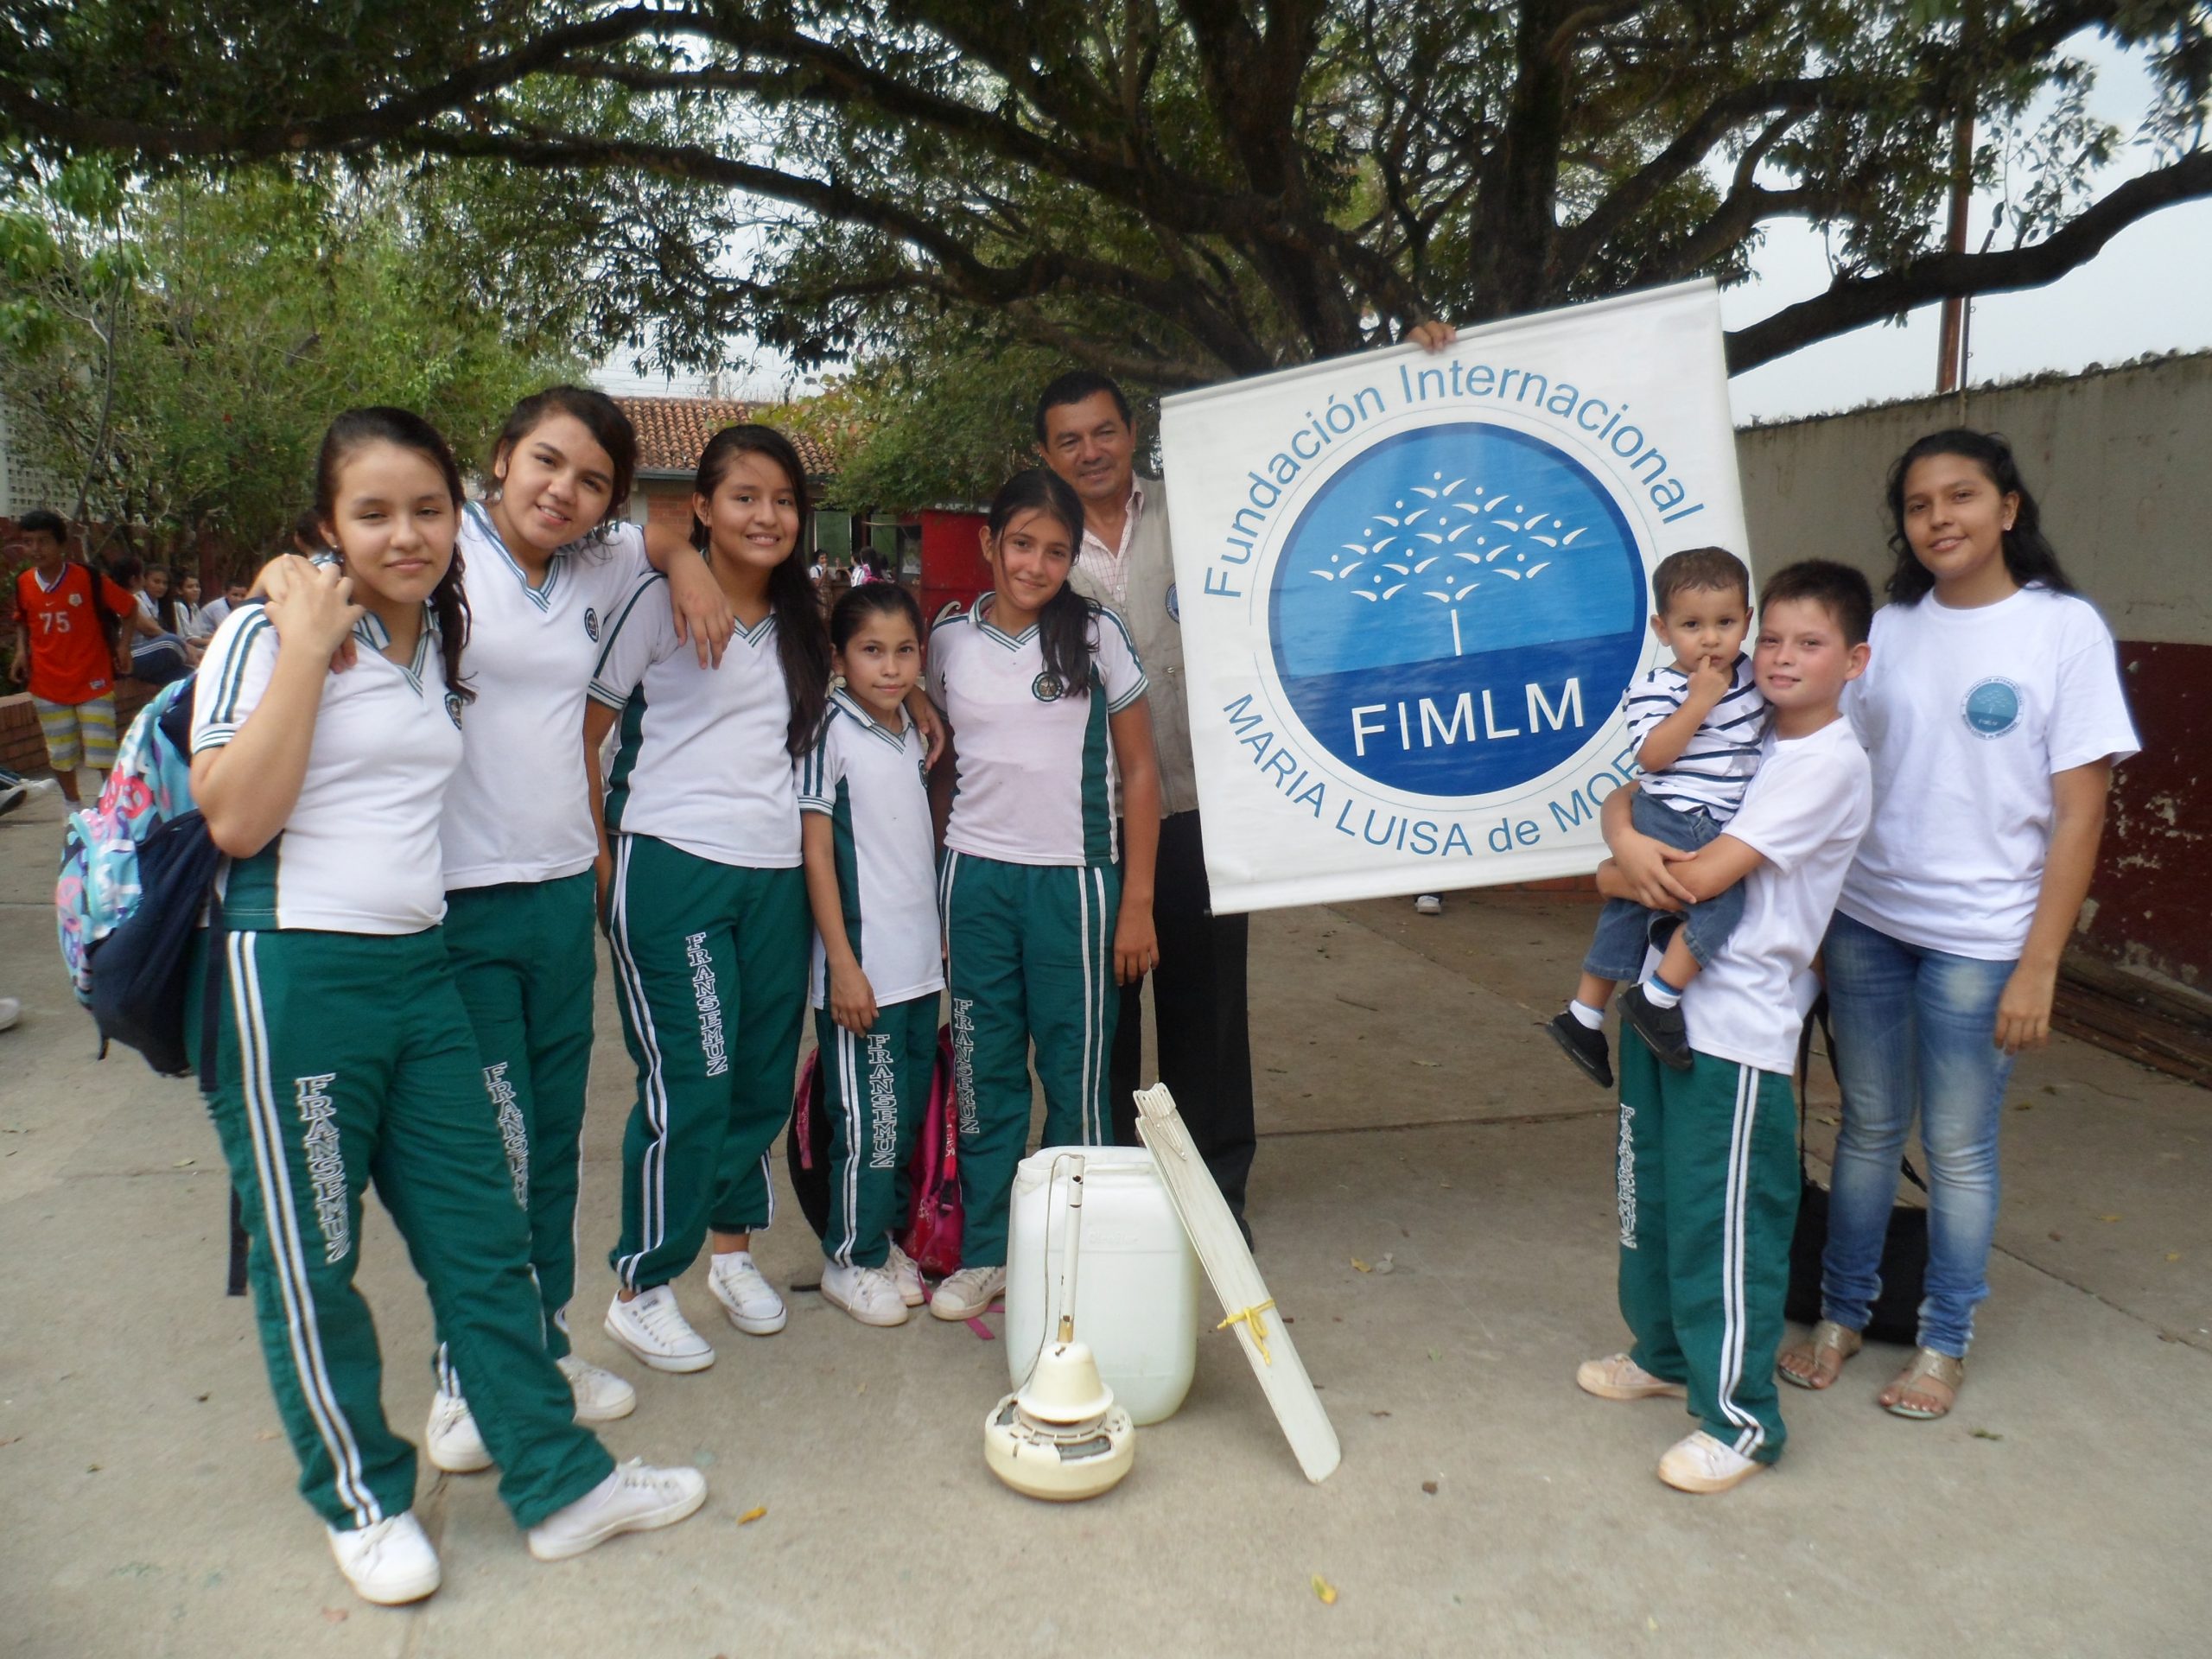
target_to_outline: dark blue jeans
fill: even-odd
[[[1611,899],[1604,906],[1582,971],[1616,982],[1641,978],[1653,922],[1671,913],[1652,910],[1628,899]],[[1631,799],[1631,822],[1637,831],[1677,849],[1694,851],[1723,833],[1725,829],[1703,812],[1685,811],[1666,805],[1640,788]],[[1713,898],[1692,906],[1682,916],[1686,941],[1700,968],[1708,963],[1741,918],[1745,902],[1740,882]]]

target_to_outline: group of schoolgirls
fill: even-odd
[[[653,1370],[696,1372],[714,1360],[671,1289],[710,1240],[708,1289],[739,1331],[771,1335],[786,1313],[749,1251],[773,1211],[766,1152],[785,1122],[810,987],[835,1130],[824,1295],[867,1325],[897,1325],[925,1298],[919,1271],[893,1243],[903,1171],[929,1090],[940,994],[950,988],[966,1228],[961,1263],[930,1302],[948,1320],[982,1313],[1004,1285],[1007,1197],[1029,1125],[1033,1039],[1052,1141],[1103,1141],[1117,987],[1156,963],[1149,899],[1158,806],[1143,673],[1117,620],[1066,587],[1084,518],[1070,486],[1040,469],[1008,481],[982,535],[995,589],[926,641],[912,598],[888,582],[846,594],[825,627],[807,570],[805,473],[788,440],[760,426],[723,430],[700,458],[690,543],[620,518],[635,471],[635,434],[602,393],[556,386],[519,404],[494,443],[487,499],[469,502],[446,441],[416,416],[388,407],[350,410],[324,436],[315,491],[323,556],[277,561],[214,633],[192,690],[192,787],[222,862],[188,1015],[242,1210],[264,1357],[308,1499],[353,1588],[377,1604],[418,1600],[439,1586],[439,1557],[412,1512],[416,1450],[385,1422],[376,1332],[354,1281],[363,1189],[373,1184],[429,1289],[438,1338],[426,1450],[442,1471],[499,1468],[501,1496],[541,1560],[684,1519],[705,1501],[699,1471],[613,1461],[590,1427],[632,1413],[635,1389],[570,1351],[580,1149],[592,1024],[594,924],[606,927],[638,1095],[626,1129],[609,1336]]]
[[[1578,1385],[1606,1400],[1684,1399],[1698,1427],[1660,1459],[1660,1478],[1692,1493],[1724,1491],[1775,1462],[1785,1440],[1775,1380],[1824,1390],[1861,1345],[1874,1300],[1904,1143],[1917,1116],[1929,1162],[1929,1255],[1913,1357],[1877,1402],[1904,1419],[1940,1419],[1957,1398],[1994,1228],[2001,1094],[2018,1052],[2047,1040],[2059,955],[2088,889],[2113,766],[2137,751],[2110,631],[2064,575],[2009,446],[1994,435],[1960,429],[1929,435],[1898,458],[1886,486],[1895,566],[1878,614],[1865,578],[1846,566],[1811,560],[1777,571],[1763,588],[1754,632],[1748,570],[1717,547],[1671,554],[1655,571],[1653,632],[1673,656],[1630,686],[1624,707],[1643,776],[1605,802],[1605,906],[1573,997],[1548,1029],[1593,1081],[1615,1086],[1603,1014],[1619,982],[1618,1297],[1635,1347],[1580,1366]],[[1804,1020],[1825,980],[1842,1102],[1818,1320],[1807,1341],[1780,1351],[1800,1179],[1791,1077]]]

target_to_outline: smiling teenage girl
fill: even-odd
[[[653,1369],[685,1373],[710,1366],[715,1352],[678,1311],[672,1287],[713,1233],[709,1285],[732,1323],[747,1334],[772,1335],[785,1324],[785,1306],[751,1260],[751,1233],[773,1218],[766,1152],[787,1117],[804,1002],[809,928],[791,757],[805,752],[819,724],[830,681],[829,645],[801,551],[806,520],[804,468],[787,439],[767,427],[735,426],[715,435],[700,460],[693,500],[696,539],[739,626],[718,668],[702,668],[677,640],[658,577],[646,581],[617,609],[593,681],[584,734],[591,758],[620,713],[620,746],[606,795],[601,873],[626,1039],[638,1071],[638,1098],[625,1139],[621,1238],[610,1258],[621,1286],[605,1321],[611,1336]]]
[[[385,1423],[374,1325],[354,1286],[363,1185],[372,1181],[423,1276],[458,1373],[482,1407],[482,1433],[502,1469],[501,1493],[541,1560],[574,1554],[620,1531],[670,1524],[699,1507],[705,1484],[696,1471],[617,1467],[590,1433],[573,1423],[569,1388],[547,1355],[520,1212],[439,925],[445,911],[437,845],[442,795],[461,757],[467,611],[454,544],[461,483],[442,438],[405,410],[367,408],[340,416],[324,439],[318,471],[318,509],[342,564],[308,572],[277,597],[234,611],[216,634],[194,691],[193,790],[221,851],[221,988],[210,1103],[252,1243],[248,1265],[271,1384],[302,1470],[301,1491],[327,1522],[334,1554],[358,1592],[374,1603],[412,1601],[437,1588],[440,1564],[412,1513],[416,1454]],[[359,658],[346,673],[330,672],[332,653],[351,639]]]
[[[940,1285],[930,1306],[937,1318],[962,1320],[982,1313],[1004,1287],[1009,1192],[1030,1124],[1030,1042],[1046,1100],[1045,1144],[1105,1144],[1110,1138],[1108,1077],[1118,1003],[1116,989],[1157,965],[1152,899],[1160,821],[1157,768],[1141,667],[1119,618],[1066,585],[1084,522],[1082,501],[1059,476],[1039,467],[1018,474],[998,492],[982,541],[995,586],[969,613],[939,623],[930,641],[929,686],[952,730],[955,779],[940,874],[960,1114],[960,1182],[965,1217],[960,1268]],[[1116,846],[1116,823],[1125,817],[1127,847]]]

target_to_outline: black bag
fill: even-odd
[[[91,951],[90,1007],[104,1043],[120,1042],[140,1052],[156,1072],[181,1077],[189,1070],[184,1028],[190,949],[221,857],[197,810],[162,822],[138,847],[141,898],[129,918]]]
[[[1801,1037],[1796,1077],[1801,1114],[1800,1161],[1802,1194],[1791,1243],[1786,1318],[1809,1325],[1821,1319],[1822,1255],[1827,1235],[1830,1193],[1807,1172],[1802,1149],[1812,1039],[1817,1027],[1840,1084],[1840,1071],[1825,992],[1810,1012]],[[1881,1287],[1862,1334],[1871,1340],[1910,1344],[1917,1341],[1919,1305],[1923,1298],[1929,1252],[1928,1215],[1926,1210],[1898,1202],[1891,1210],[1879,1268]],[[1904,1177],[1925,1194],[1927,1186],[1907,1158],[1901,1166]]]

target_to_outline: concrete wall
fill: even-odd
[[[2005,435],[2044,512],[2046,530],[2071,575],[2113,626],[2144,753],[2120,769],[2097,877],[2079,942],[2100,956],[2152,967],[2192,984],[2212,987],[2212,912],[2199,885],[2212,854],[2212,781],[2198,757],[2212,719],[2212,354],[2196,355],[1968,394],[1962,420],[1957,397],[1913,400],[1847,414],[1742,430],[1738,442],[1747,525],[1759,569],[1808,556],[1835,557],[1864,569],[1879,588],[1893,561],[1885,545],[1881,492],[1888,467],[1911,441],[1933,429],[1962,423]]]

